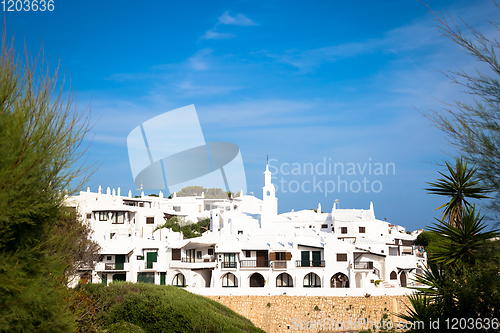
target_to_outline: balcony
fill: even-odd
[[[240,268],[265,268],[269,267],[269,260],[241,260],[240,263]]]
[[[358,269],[371,270],[373,269],[373,262],[355,262],[354,265],[354,269]]]
[[[97,263],[95,269],[97,271],[129,271],[130,267],[129,268],[129,263]]]
[[[154,270],[156,269],[155,265],[156,267],[156,262],[146,262],[144,265],[144,269],[149,270]]]
[[[186,263],[200,263],[215,262],[215,257],[213,256],[209,258],[196,259],[194,258],[185,257],[181,259],[181,262]]]
[[[236,268],[237,266],[236,262],[222,262],[221,265],[222,268]]]
[[[296,263],[296,267],[325,267],[325,261],[323,260],[315,260],[311,261],[305,260],[297,260]]]
[[[287,267],[287,261],[273,261],[272,264],[273,269],[286,269]]]

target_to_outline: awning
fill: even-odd
[[[403,268],[397,267],[398,271],[398,275],[399,274],[403,271],[410,273],[411,271],[416,269],[416,267],[410,268]]]
[[[298,246],[313,248],[318,249],[324,249],[324,245],[323,247],[321,247],[310,245],[302,244],[298,244]]]

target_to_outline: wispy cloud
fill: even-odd
[[[253,26],[258,24],[243,14],[239,13],[234,16],[230,16],[229,11],[225,11],[218,19],[218,21],[215,26],[211,29],[205,32],[205,34],[198,39],[200,40],[223,39],[230,39],[236,37],[236,35],[232,33],[226,32],[218,32],[218,26],[223,25],[248,26]]]
[[[207,31],[205,33],[201,38],[200,36],[200,40],[220,39],[230,39],[235,37],[237,36],[231,33],[218,32],[216,31],[216,27],[214,27],[214,28]]]
[[[388,31],[379,38],[375,38],[354,42],[344,43],[316,48],[302,50],[293,48],[280,52],[261,51],[260,53],[281,63],[289,65],[305,72],[315,69],[324,64],[335,62],[342,59],[351,58],[358,56],[382,52],[383,53],[402,54],[406,52],[411,52],[418,51],[419,53],[427,49],[435,52],[437,47],[445,46],[448,41],[444,42],[436,28],[436,23],[433,16],[429,14],[403,26]],[[452,13],[452,16],[459,16],[464,13],[478,24],[484,24],[484,20],[480,14],[491,10],[492,4],[487,1],[479,6],[477,4],[463,8],[457,13]],[[488,34],[493,28],[484,26],[480,29]]]
[[[247,26],[258,25],[254,21],[244,15],[240,13],[236,14],[235,16],[231,16],[227,10],[225,13],[218,18],[220,24],[230,25]]]
[[[214,51],[210,48],[206,48],[198,51],[192,56],[188,58],[188,63],[190,64],[191,68],[198,71],[205,70],[209,69],[209,66],[207,57],[211,55]]]
[[[196,85],[189,81],[185,81],[181,83],[176,85],[183,93],[190,96],[197,95],[218,94],[222,94],[237,90],[242,88],[239,86],[229,86],[207,85]]]

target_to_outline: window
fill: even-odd
[[[245,256],[246,258],[250,258],[251,256],[251,251],[249,250],[245,250]]]
[[[343,254],[339,253],[335,256],[337,256],[337,262],[347,262],[347,254]]]
[[[171,250],[172,252],[172,260],[181,260],[181,249],[173,249]]]
[[[111,261],[112,260],[112,256],[107,256],[106,259],[107,261]]]
[[[318,275],[314,273],[310,272],[312,273],[308,273],[304,278],[303,285],[305,287],[321,287],[321,281]]]
[[[124,223],[124,219],[125,213],[123,212],[116,212],[114,218],[114,222],[112,223],[117,224],[122,224]]]
[[[172,283],[173,286],[182,287],[186,286],[185,279],[184,275],[180,273],[179,273],[174,276]]]
[[[341,234],[347,234],[347,227],[341,227]]]
[[[365,233],[366,232],[365,227],[359,227],[359,233]]]
[[[211,205],[209,204],[205,204],[205,210],[210,210],[211,209]]]
[[[277,252],[276,251],[275,256],[276,259],[274,260],[278,260],[282,261],[286,260],[286,252]]]
[[[146,224],[154,224],[154,217],[146,217]]]
[[[199,212],[202,212],[202,205],[199,205]]]
[[[202,259],[202,251],[197,251],[196,257],[198,258],[196,259]]]
[[[91,219],[92,218],[92,214],[91,213],[87,213],[86,216],[87,219]]]
[[[181,211],[181,207],[179,206],[173,206],[173,210],[176,212],[180,212]]]
[[[222,287],[238,287],[238,283],[237,279],[235,275],[231,273],[227,273],[227,274],[223,276],[222,281]]]
[[[393,280],[397,280],[397,273],[394,271],[393,270],[390,274],[390,279]]]
[[[225,253],[224,256],[224,260],[223,267],[226,268],[236,268],[236,257],[235,253]]]
[[[321,228],[324,229],[328,228],[328,224],[323,224],[322,223]]]
[[[282,273],[277,277],[276,282],[276,287],[293,287],[293,281],[292,277],[288,274],[286,273]]]
[[[99,221],[107,221],[108,219],[107,212],[99,212]]]
[[[214,254],[214,250],[211,248],[209,248],[208,251],[208,255],[213,255]]]
[[[241,230],[239,230],[238,233],[238,235],[243,235],[243,231]]]
[[[137,255],[136,258],[138,260],[144,260],[144,256],[140,255]]]

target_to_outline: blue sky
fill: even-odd
[[[315,208],[320,202],[324,212],[331,210],[335,198],[339,200],[341,208],[367,208],[372,200],[377,217],[413,230],[430,224],[438,214],[434,211],[445,199],[425,194],[426,181],[435,181],[441,168],[433,163],[449,158],[444,152],[451,152],[443,134],[418,112],[442,108],[441,100],[468,99],[437,70],[474,70],[482,67],[436,31],[434,18],[422,3],[415,1],[252,1],[182,2],[150,1],[146,3],[127,1],[56,1],[54,12],[6,12],[8,35],[15,34],[19,46],[25,41],[31,52],[38,52],[43,41],[44,51],[53,69],[60,62],[78,96],[78,108],[90,107],[95,125],[89,134],[89,161],[101,164],[88,185],[95,192],[98,186],[121,187],[122,193],[132,189],[137,194],[129,165],[126,139],[131,130],[148,119],[170,110],[192,104],[196,107],[206,142],[217,141],[233,142],[240,147],[245,167],[248,191],[261,198],[266,157],[272,158],[278,190],[279,212]],[[492,2],[486,1],[427,1],[432,8],[461,18],[490,36],[497,34],[487,22],[498,14]],[[325,161],[332,163],[341,163],[347,170],[352,162],[357,168],[355,174],[303,174],[304,162],[316,165]],[[313,175],[317,181],[344,181],[354,187],[331,193],[312,189]],[[394,166],[389,173],[367,174],[370,166],[375,170],[377,163]],[[293,162],[302,166],[301,175],[282,174],[291,173]],[[363,189],[356,191],[356,182],[362,185],[368,184],[368,193]],[[296,183],[306,189],[291,193]]]

